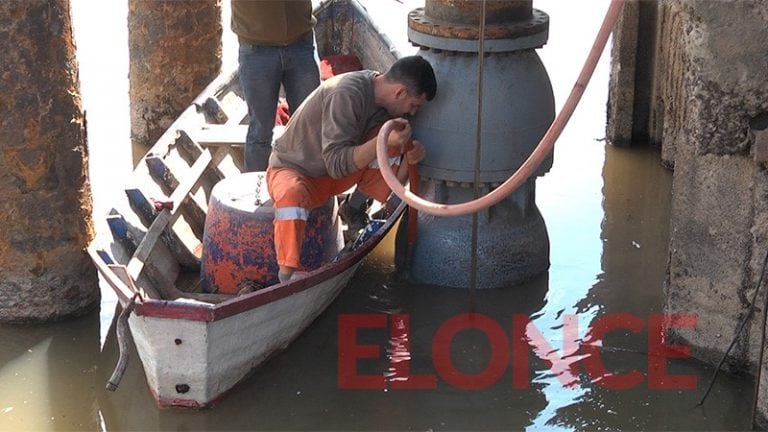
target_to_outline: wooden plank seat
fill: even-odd
[[[240,146],[244,145],[248,128],[247,125],[227,123],[229,124],[205,124],[202,128],[189,132],[191,139],[203,147],[220,146]],[[273,128],[273,139],[277,139],[284,132],[285,126],[278,125]]]

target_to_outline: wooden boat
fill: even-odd
[[[330,204],[327,241],[322,252],[324,262],[303,278],[285,283],[276,283],[239,296],[200,292],[201,266],[205,253],[204,243],[209,206],[215,186],[241,174],[242,146],[247,126],[247,108],[241,96],[237,73],[228,73],[217,78],[173,124],[139,163],[124,190],[115,193],[116,201],[105,221],[97,221],[97,235],[88,250],[105,283],[114,290],[123,308],[120,319],[129,329],[144,369],[149,388],[159,406],[204,407],[214,402],[267,358],[287,346],[329,305],[349,281],[365,256],[381,241],[403,212],[404,205],[397,205],[380,227],[365,240],[358,239],[354,247],[339,240],[343,225],[339,223],[335,203]],[[321,54],[335,54],[333,47],[344,47],[372,68],[381,68],[395,60],[387,39],[372,29],[366,13],[357,2],[329,1],[316,9],[318,46]],[[110,386],[115,387],[125,363],[122,359]],[[117,331],[124,345],[127,335]]]

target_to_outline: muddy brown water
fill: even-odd
[[[417,285],[403,280],[394,272],[392,238],[372,253],[342,295],[289,348],[265,363],[213,408],[200,411],[156,408],[147,388],[139,361],[134,352],[118,392],[109,393],[103,389],[118,356],[113,326],[114,296],[105,291],[101,309],[81,318],[35,327],[0,326],[0,430],[307,430],[314,429],[461,430],[537,429],[560,430],[742,430],[748,428],[753,387],[749,377],[721,375],[704,407],[696,407],[713,369],[692,359],[662,359],[668,375],[696,380],[694,384],[668,389],[652,388],[661,381],[649,372],[660,356],[649,353],[649,323],[661,310],[667,252],[671,173],[660,166],[658,150],[645,146],[624,150],[603,143],[608,70],[605,57],[579,108],[558,143],[553,170],[537,182],[537,202],[547,224],[551,245],[550,272],[523,286],[477,292]],[[84,100],[88,111],[96,211],[104,210],[110,185],[118,185],[130,162],[126,124],[113,119],[127,112],[127,62],[116,55],[102,58],[98,67],[81,57]],[[536,3],[553,17],[550,43],[539,53],[547,65],[559,105],[565,99],[581,62],[570,59],[574,52],[586,53],[592,37],[555,26],[559,19],[600,21],[600,10],[584,11],[568,2],[542,1]],[[103,20],[81,27],[78,43],[81,52],[109,52],[126,40],[106,30],[125,17],[125,10],[113,5],[98,12]],[[591,353],[583,349],[599,322],[641,325],[636,331],[613,329]],[[609,374],[632,377],[617,381],[628,389],[606,389],[610,377],[594,372],[597,358]],[[373,379],[350,389],[349,372]],[[456,332],[447,351],[439,341],[452,327]],[[367,345],[373,354],[354,357],[354,346]],[[87,20],[86,11],[75,4],[75,20]],[[521,327],[521,318],[530,320],[529,327]],[[390,381],[384,388],[378,388],[384,377]]]

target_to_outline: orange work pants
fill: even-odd
[[[360,191],[380,202],[385,202],[391,191],[377,168],[366,167],[348,176],[341,178],[333,178],[329,176],[315,177],[306,176],[291,168],[276,168],[268,167],[267,172],[267,185],[269,194],[272,199],[275,212],[274,223],[274,240],[278,265],[295,268],[299,268],[302,245],[309,211],[325,204],[329,198],[345,191],[356,185]],[[394,165],[395,173],[399,166]]]

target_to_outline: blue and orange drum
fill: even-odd
[[[277,265],[274,246],[273,219],[274,211],[267,190],[265,172],[255,172],[230,176],[216,184],[211,193],[204,232],[201,265],[201,284],[204,291],[209,293],[236,294],[243,283],[250,281],[266,287],[277,282]],[[301,259],[303,271],[311,271],[322,265],[328,258],[326,251],[333,247],[336,226],[333,220],[335,202],[331,199],[327,205],[311,211],[308,219]]]

